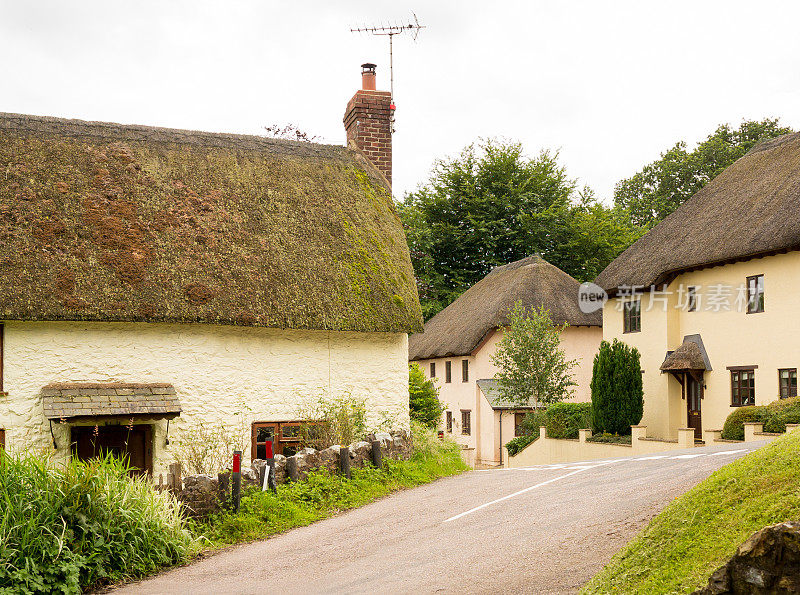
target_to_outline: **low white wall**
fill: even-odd
[[[647,428],[643,426],[632,426],[631,445],[594,442],[586,442],[592,434],[589,429],[579,430],[579,439],[555,439],[546,437],[546,428],[540,428],[540,437],[514,456],[508,456],[507,467],[526,467],[535,465],[564,463],[643,455],[690,448],[697,446],[694,439],[695,433],[693,428],[679,428],[676,440],[662,440],[647,437]],[[761,424],[745,424],[745,441],[770,440],[776,436],[761,433]],[[710,444],[708,435],[705,443]]]
[[[129,323],[36,322],[5,322],[4,383],[8,396],[0,396],[0,428],[6,428],[6,444],[10,453],[31,447],[54,453],[50,431],[42,410],[41,388],[52,382],[165,382],[174,384],[184,412],[169,424],[170,447],[166,445],[166,421],[154,422],[154,472],[159,473],[174,459],[175,449],[192,425],[200,421],[246,430],[245,459],[250,455],[250,424],[254,421],[275,421],[297,419],[299,405],[326,392],[335,395],[346,393],[367,398],[369,422],[374,425],[389,419],[394,429],[409,429],[407,351],[407,335],[399,333],[365,333],[282,330],[226,326]],[[54,455],[64,461],[68,456],[69,427],[53,424],[58,448]]]

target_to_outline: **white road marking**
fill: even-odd
[[[483,504],[464,512],[447,519],[443,522],[448,522],[453,521],[492,505],[499,503],[530,491],[569,477],[586,470],[595,468],[602,465],[595,465],[591,467],[584,467],[563,475],[545,481],[513,493],[503,497]],[[603,464],[608,464],[619,461],[611,461]]]
[[[729,450],[710,453],[685,454],[672,456],[666,455],[654,455],[642,457],[633,457],[609,460],[587,461],[575,463],[551,464],[547,464],[525,467],[484,469],[483,471],[531,471],[560,470],[579,471],[594,468],[600,466],[618,462],[633,461],[645,461],[665,459],[691,459],[706,456],[712,456],[729,455],[752,451],[752,449],[743,449]]]

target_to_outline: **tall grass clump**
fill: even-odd
[[[193,546],[193,539],[185,528],[178,504],[170,494],[157,492],[145,479],[129,477],[125,465],[111,456],[86,462],[74,459],[64,467],[32,454],[9,456],[0,452],[0,593],[28,594],[61,592],[76,593],[88,587],[140,576],[187,559]]]

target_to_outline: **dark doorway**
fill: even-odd
[[[702,440],[701,406],[702,400],[702,387],[700,383],[691,373],[686,372],[686,391],[687,413],[687,427],[695,429],[695,440]]]
[[[72,426],[71,431],[71,440],[73,447],[73,454],[82,460],[87,460],[110,453],[116,457],[125,460],[131,468],[131,475],[137,475],[152,474],[152,425],[137,425],[131,426],[112,425],[110,426]]]

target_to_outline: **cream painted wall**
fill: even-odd
[[[685,335],[701,334],[713,371],[705,373],[706,388],[702,406],[702,429],[721,429],[726,417],[736,408],[731,406],[731,388],[729,366],[755,365],[756,404],[765,404],[778,398],[778,368],[800,368],[800,319],[797,314],[797,307],[800,302],[800,252],[791,252],[682,274],[669,285],[668,311],[664,312],[659,303],[650,312],[646,311],[651,299],[648,294],[642,297],[642,332],[624,334],[622,314],[618,309],[620,298],[609,300],[604,309],[604,339],[617,338],[638,348],[642,354],[642,364],[644,371],[645,413],[642,422],[658,437],[672,435],[678,428],[686,425],[686,401],[681,399],[679,383],[671,376],[659,372],[667,351],[677,348]],[[735,304],[739,286],[746,282],[746,276],[764,274],[765,298],[765,312],[748,314],[745,308],[738,312]],[[708,300],[719,284],[733,288],[728,311],[707,311]],[[698,285],[700,300],[696,313],[678,307],[678,288]]]
[[[602,337],[602,329],[598,327],[584,327],[568,327],[561,333],[561,345],[565,352],[567,359],[574,359],[579,362],[574,371],[575,380],[578,384],[574,387],[574,395],[570,402],[591,402],[591,391],[590,387],[594,357],[598,350]]]
[[[480,463],[500,463],[502,454],[500,428],[500,412],[492,409],[491,404],[478,388],[476,380],[493,378],[498,370],[491,360],[502,337],[502,328],[493,331],[473,355],[423,360],[417,362],[430,378],[430,362],[436,362],[436,383],[440,390],[440,399],[453,414],[453,438],[462,445],[476,449],[476,457]],[[590,384],[593,359],[602,338],[602,329],[598,327],[569,327],[561,334],[561,345],[568,359],[575,359],[579,362],[574,371],[577,384],[572,402],[590,401]],[[513,437],[513,412],[503,412],[502,445]],[[471,410],[471,435],[462,435],[461,410]],[[469,382],[462,382],[462,359],[469,362]],[[452,383],[445,383],[445,369],[447,360],[452,364]],[[445,430],[446,411],[442,419],[442,426]]]
[[[41,388],[50,382],[166,382],[174,384],[184,412],[169,424],[170,447],[165,445],[166,421],[155,421],[154,467],[157,474],[174,459],[176,446],[198,421],[243,429],[247,432],[245,455],[249,460],[250,424],[254,421],[296,420],[300,403],[326,393],[336,395],[347,393],[367,399],[369,423],[374,425],[391,418],[393,428],[409,428],[408,399],[407,334],[300,331],[223,326],[128,323],[47,323],[5,322],[4,383],[8,396],[0,396],[0,428],[6,428],[6,444],[11,453],[31,447],[53,452],[49,428],[42,411]],[[55,457],[65,460],[68,455],[69,428],[53,424],[58,447]]]

